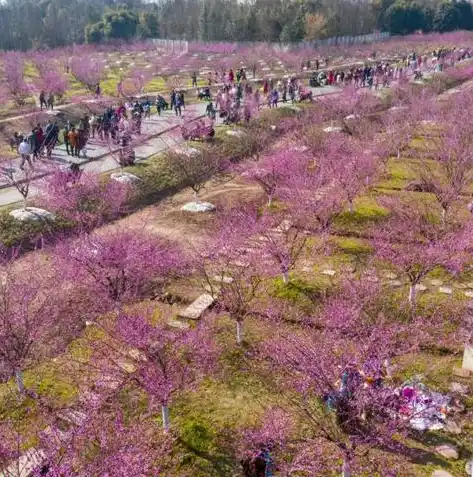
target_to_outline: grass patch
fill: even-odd
[[[355,199],[354,203],[354,212],[347,211],[342,213],[335,219],[334,223],[337,230],[343,231],[348,234],[353,233],[358,233],[374,223],[385,218],[389,215],[389,211],[377,203],[374,197],[366,196]]]

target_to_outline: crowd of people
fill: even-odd
[[[149,118],[154,106],[158,115],[167,110],[171,110],[180,118],[185,105],[184,91],[173,88],[169,96],[169,103],[161,94],[152,102],[147,98],[140,101],[128,101],[119,105],[115,108],[109,107],[101,114],[85,115],[76,126],[68,121],[61,134],[57,122],[48,122],[44,129],[38,124],[29,135],[15,133],[10,142],[12,149],[17,149],[21,159],[20,167],[22,170],[27,162],[33,168],[33,162],[45,155],[50,159],[53,149],[61,136],[68,155],[79,157],[81,153],[85,156],[87,143],[90,138],[113,142],[123,148],[128,147],[133,136],[141,134],[142,118]],[[227,72],[209,74],[207,87],[197,89],[197,99],[207,100],[206,115],[213,122],[218,115],[227,124],[250,120],[255,111],[265,104],[270,108],[278,107],[278,103],[297,102],[312,98],[312,93],[304,85],[302,81],[294,77],[277,80],[273,78],[263,80],[261,88],[248,82],[245,68],[240,68],[234,72],[232,68]],[[358,67],[334,69],[327,71],[319,71],[319,61],[315,61],[315,70],[309,81],[310,86],[337,85],[344,86],[367,87],[376,89],[380,86],[388,87],[392,81],[413,73],[415,78],[421,77],[423,71],[442,71],[445,66],[453,66],[456,62],[473,57],[473,49],[454,49],[448,50],[440,49],[424,55],[413,53],[396,61],[380,61]],[[54,94],[41,91],[39,98],[41,108],[54,109]],[[211,90],[212,83],[218,81],[215,103]],[[197,86],[197,73],[193,72],[191,76],[193,88]],[[303,67],[309,71],[312,66],[309,60]],[[95,89],[95,95],[100,95],[100,83]],[[207,136],[209,128],[202,126],[203,134]]]

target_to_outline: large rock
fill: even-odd
[[[458,449],[454,446],[450,444],[442,444],[435,447],[435,451],[440,455],[447,459],[457,460],[459,457]]]
[[[111,179],[125,184],[132,184],[137,182],[141,179],[135,175],[128,172],[119,171],[121,172],[116,172],[111,174]]]
[[[9,214],[17,220],[25,222],[29,222],[34,221],[34,222],[45,221],[54,221],[56,217],[54,214],[46,210],[34,207],[29,207],[25,209],[16,209],[11,211]]]
[[[216,208],[213,204],[206,202],[189,202],[184,205],[181,209],[181,210],[194,213],[208,212],[212,212],[216,210]]]

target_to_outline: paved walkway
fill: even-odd
[[[154,155],[182,142],[181,136],[176,134],[176,127],[180,125],[183,120],[188,120],[204,115],[207,102],[201,102],[188,105],[184,111],[182,119],[177,118],[173,112],[168,111],[159,116],[155,114],[149,119],[144,119],[142,126],[142,136],[148,138],[134,148],[137,162],[145,160]],[[86,172],[103,173],[116,169],[119,167],[108,146],[99,140],[91,139],[87,145],[87,157],[75,158],[66,154],[65,146],[61,145],[54,149],[51,160],[43,160],[35,164],[35,174],[39,178],[44,177],[51,169],[51,165],[68,165],[74,162],[79,163]],[[22,200],[22,196],[15,188],[10,185],[5,177],[0,177],[0,207],[16,203]],[[342,89],[335,86],[327,86],[322,88],[310,88],[315,96],[321,96],[339,93]],[[21,179],[23,173],[19,168],[20,158],[14,158],[2,167],[11,170]],[[30,187],[29,196],[30,198],[39,193],[32,180]]]
[[[149,119],[143,119],[142,130],[143,142],[134,147],[137,160],[144,160],[176,143],[176,129],[183,120],[190,120],[205,114],[206,103],[190,104],[179,119],[172,111],[164,112],[160,117],[156,114]],[[50,172],[52,166],[69,165],[74,162],[80,164],[85,171],[101,173],[116,169],[119,167],[108,145],[97,139],[91,139],[87,145],[87,157],[74,157],[67,155],[64,145],[60,145],[54,149],[51,160],[44,159],[36,163],[34,173],[38,179]],[[21,196],[17,190],[9,184],[6,178],[0,176],[0,206],[4,206],[21,200]],[[21,180],[23,173],[19,168],[20,164],[20,158],[15,158],[3,165],[3,169],[13,170],[14,178]],[[30,187],[30,197],[34,196],[37,191],[33,182]]]

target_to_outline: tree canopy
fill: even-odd
[[[112,40],[126,40],[132,37],[147,38],[160,38],[208,41],[245,41],[296,42],[336,36],[367,34],[375,30],[387,30],[394,34],[404,34],[419,30],[427,31],[434,30],[442,32],[458,29],[473,29],[473,11],[470,3],[465,0],[436,0],[429,2],[422,0],[378,0],[370,2],[352,2],[348,0],[256,0],[252,2],[240,2],[236,0],[165,0],[155,3],[138,0],[128,0],[124,3],[113,0],[5,0],[0,6],[0,24],[3,28],[0,37],[0,49],[4,50],[55,47],[86,42],[93,43]]]

